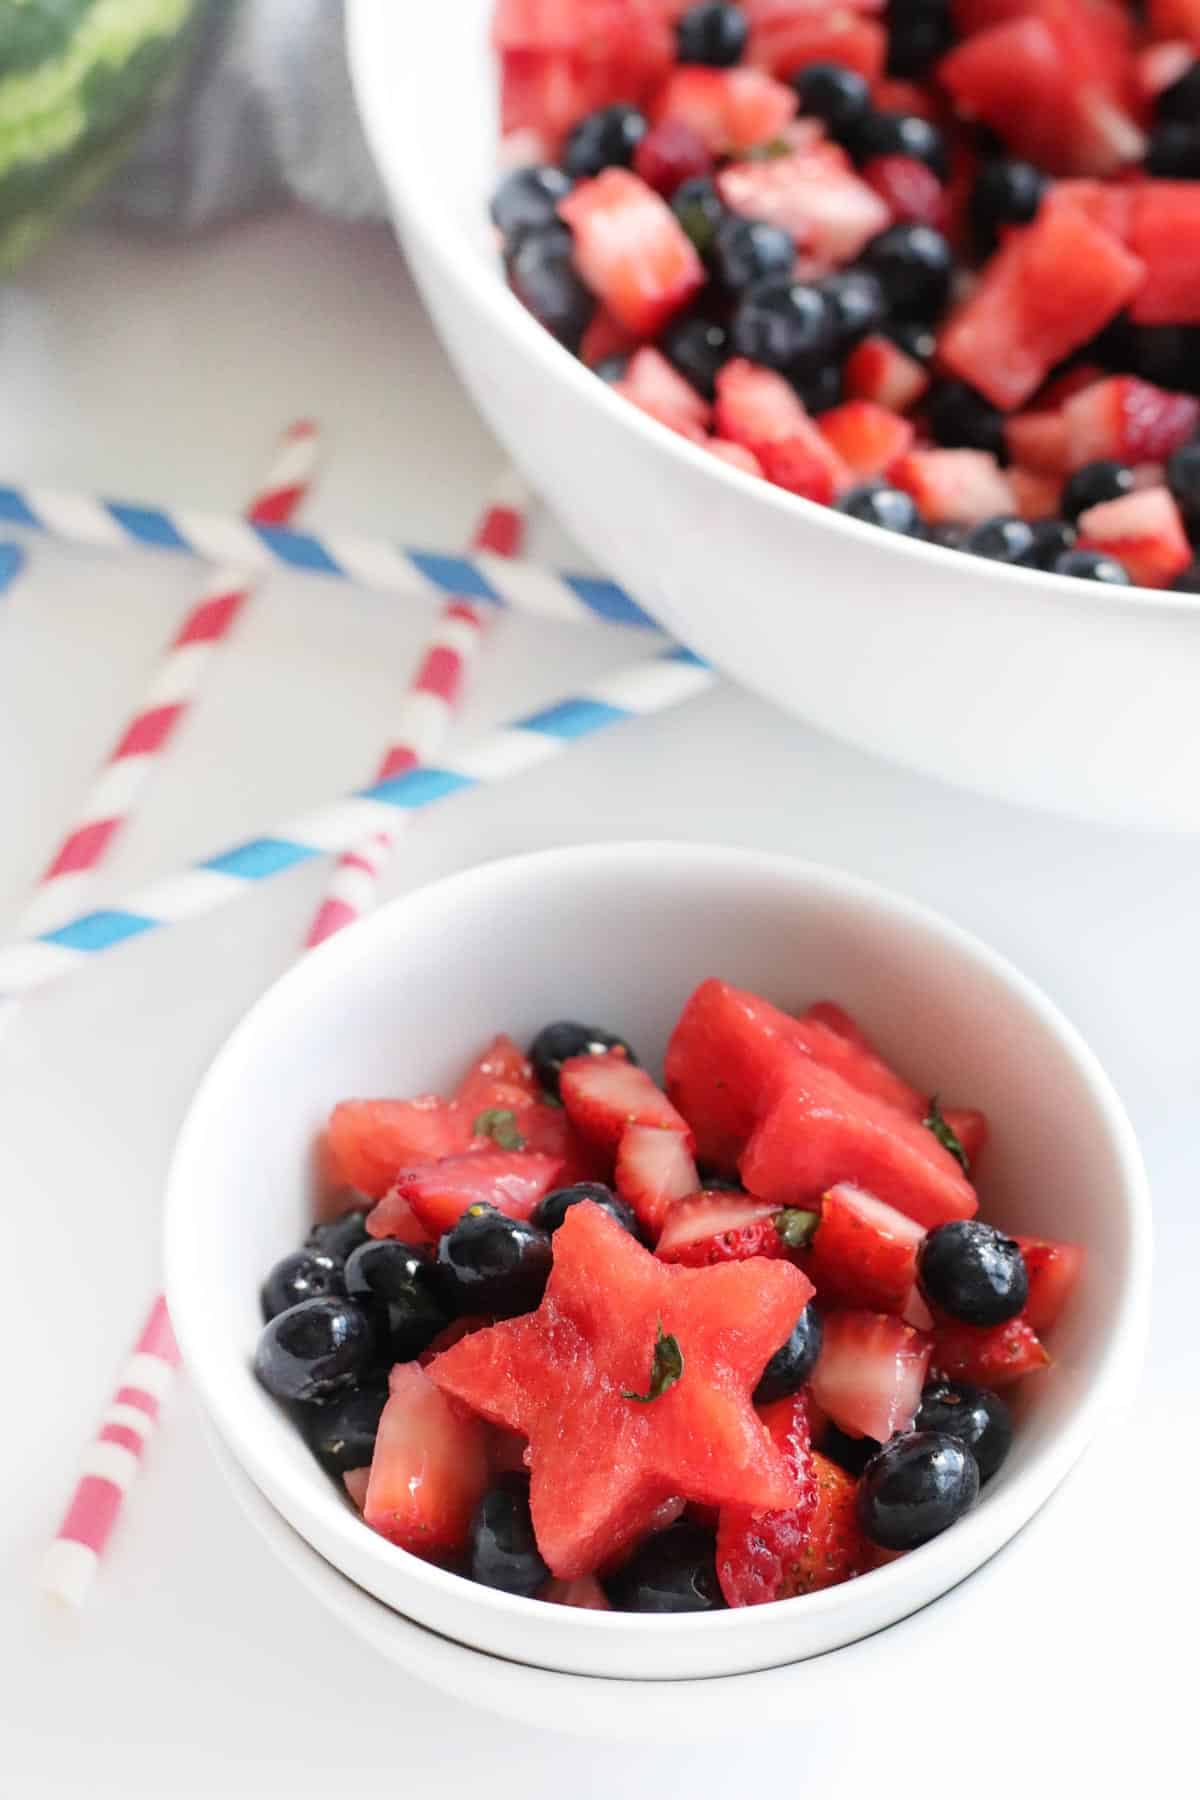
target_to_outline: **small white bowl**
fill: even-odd
[[[845,740],[936,776],[1016,801],[1128,824],[1200,830],[1200,735],[1195,728],[1195,697],[1200,688],[1200,604],[1189,595],[1116,588],[1001,565],[879,531],[732,469],[634,409],[558,345],[508,292],[486,210],[497,172],[497,80],[487,34],[493,0],[459,0],[424,10],[416,31],[407,7],[352,0],[349,19],[351,61],[362,114],[411,267],[458,372],[498,439],[590,554],[685,642],[746,685]]]
[[[299,964],[258,1003],[215,1060],[187,1116],[170,1175],[167,1212],[168,1298],[186,1361],[217,1431],[248,1475],[300,1534],[353,1581],[411,1618],[460,1641],[516,1661],[579,1674],[651,1679],[728,1675],[775,1666],[847,1644],[903,1617],[964,1578],[1026,1522],[1074,1463],[1140,1348],[1148,1290],[1149,1216],[1142,1165],[1128,1120],[1092,1054],[1044,996],[984,946],[928,912],[850,877],[771,854],[669,843],[577,847],[485,865],[403,898]],[[985,1214],[1015,1230],[1081,1241],[1088,1251],[1084,1280],[1052,1342],[1056,1366],[1020,1391],[1015,1449],[973,1513],[919,1551],[842,1587],[787,1602],[696,1617],[589,1612],[505,1596],[415,1559],[369,1531],[316,1465],[294,1428],[252,1377],[260,1281],[272,1262],[302,1240],[310,1217],[312,1144],[332,1104],[346,1096],[423,1092],[451,1083],[483,1041],[503,1028],[526,1040],[546,1018],[577,1015],[614,1026],[655,1063],[689,989],[713,973],[792,1005],[826,994],[848,1007],[918,1084],[988,1110],[994,1127],[980,1185]]]

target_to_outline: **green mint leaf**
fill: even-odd
[[[938,1141],[958,1162],[965,1173],[969,1174],[969,1161],[966,1153],[956,1134],[946,1121],[941,1111],[938,1096],[934,1095],[930,1100],[928,1113],[922,1123],[930,1130]]]
[[[813,1211],[787,1207],[775,1215],[774,1224],[781,1239],[790,1249],[799,1250],[807,1248],[820,1221],[820,1213]]]
[[[792,153],[794,147],[783,137],[776,137],[741,152],[743,160],[760,161],[777,159]]]
[[[659,1319],[647,1393],[641,1394],[622,1389],[622,1397],[640,1403],[650,1403],[663,1395],[682,1377],[684,1369],[683,1355],[677,1340],[673,1335],[665,1335]]]
[[[491,1108],[481,1112],[474,1121],[473,1130],[475,1134],[490,1137],[500,1148],[510,1151],[520,1151],[526,1148],[526,1141],[519,1131],[515,1111],[504,1108]]]

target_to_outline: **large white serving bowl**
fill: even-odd
[[[496,171],[496,75],[487,40],[490,0],[462,0],[423,9],[418,30],[405,7],[351,0],[349,45],[361,109],[404,246],[438,331],[479,408],[514,460],[586,549],[673,632],[736,679],[843,739],[941,777],[1009,799],[1123,823],[1190,830],[1200,827],[1200,601],[1183,595],[1116,589],[1002,566],[880,532],[731,469],[632,408],[561,348],[524,310],[505,286],[486,210]]]
[[[409,1617],[466,1644],[530,1665],[583,1674],[649,1679],[726,1675],[767,1668],[843,1646],[907,1615],[973,1571],[1029,1519],[1072,1465],[1140,1351],[1147,1290],[1149,1228],[1143,1171],[1128,1120],[1092,1054],[1044,997],[993,952],[930,913],[844,875],[771,854],[653,842],[573,848],[488,864],[404,898],[303,961],[259,1002],[216,1059],[187,1115],[170,1175],[167,1228],[168,1299],[185,1358],[215,1428],[255,1484],[308,1542],[353,1581]],[[444,1089],[497,1029],[527,1040],[546,1019],[573,1015],[619,1028],[653,1067],[689,990],[713,973],[792,1005],[828,994],[849,1008],[920,1086],[985,1108],[994,1123],[980,1190],[986,1214],[1016,1231],[1076,1240],[1087,1247],[1086,1275],[1052,1341],[1055,1367],[1019,1392],[1017,1444],[975,1511],[921,1550],[840,1588],[768,1606],[687,1617],[588,1612],[503,1595],[416,1559],[369,1531],[316,1465],[290,1421],[255,1382],[250,1365],[259,1328],[258,1285],[273,1261],[302,1241],[311,1215],[311,1157],[318,1130],[338,1099]]]

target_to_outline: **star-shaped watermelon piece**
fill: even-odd
[[[794,1507],[800,1498],[795,1474],[754,1411],[751,1396],[767,1360],[785,1341],[814,1289],[802,1271],[785,1261],[757,1259],[694,1270],[660,1262],[600,1208],[585,1202],[570,1209],[555,1236],[553,1271],[539,1310],[466,1336],[428,1365],[431,1379],[480,1415],[528,1438],[533,1523],[541,1554],[556,1578],[569,1580],[605,1567],[653,1523],[655,1513],[668,1498],[768,1510]]]

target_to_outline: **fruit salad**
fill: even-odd
[[[1109,583],[1200,593],[1200,0],[626,0],[496,0],[492,30],[500,64],[503,173],[491,204],[510,287],[541,323],[628,402],[725,463],[884,530],[928,539],[992,560]]]
[[[403,1549],[505,1593],[588,1609],[699,1613],[796,1597],[863,1575],[954,1525],[1001,1466],[1014,1435],[1007,1390],[1048,1367],[1053,1330],[1081,1271],[1079,1246],[1008,1234],[979,1218],[975,1177],[989,1129],[980,1111],[943,1104],[892,1069],[846,1011],[826,1001],[794,1014],[715,978],[691,994],[668,1042],[661,1085],[620,1034],[566,1019],[545,1025],[526,1053],[507,1035],[489,1042],[450,1096],[344,1100],[321,1134],[322,1214],[304,1244],[266,1274],[255,1371],[369,1527]]]

